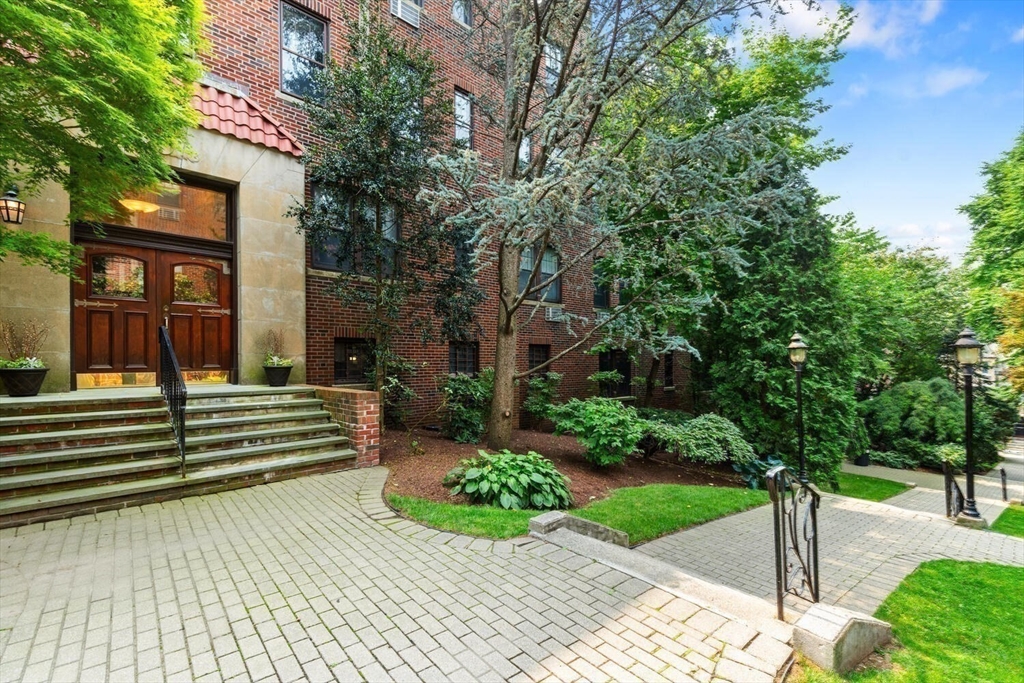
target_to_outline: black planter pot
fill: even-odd
[[[10,397],[29,397],[38,395],[49,368],[2,368],[0,372],[0,377],[3,381]]]
[[[855,461],[855,465],[865,467],[870,465],[870,458],[868,452],[865,452],[858,456]]]
[[[264,366],[269,386],[278,387],[286,385],[293,366]]]

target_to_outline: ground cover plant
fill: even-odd
[[[1018,505],[1012,505],[1003,511],[997,519],[992,523],[991,527],[992,531],[1008,535],[1024,538],[1024,506]]]
[[[574,502],[568,488],[569,480],[558,471],[550,461],[535,452],[516,454],[506,450],[496,454],[490,454],[480,449],[478,457],[462,461],[445,476],[445,484],[451,486],[451,496],[465,494],[473,503],[517,510],[526,509],[547,510],[568,508]]]
[[[907,485],[901,483],[873,477],[847,473],[838,473],[838,494],[850,497],[874,501],[883,501],[909,489]]]
[[[644,542],[672,532],[767,503],[767,492],[746,489],[685,485],[653,484],[645,486],[617,489],[609,498],[591,503],[569,513],[627,532],[631,544]],[[430,526],[448,531],[492,538],[508,538],[528,534],[528,520],[542,511],[509,510],[488,506],[441,503],[418,498],[392,494],[388,496],[389,503],[405,515]]]
[[[885,600],[874,615],[893,624],[893,636],[903,647],[890,652],[892,668],[887,670],[869,669],[842,677],[811,668],[805,669],[802,683],[840,683],[845,680],[860,683],[915,683],[925,681],[972,681],[1007,682],[1024,680],[1024,658],[1019,657],[1024,638],[1024,593],[1019,589],[1024,583],[1024,568],[993,564],[940,560],[924,563],[901,583],[900,587]]]

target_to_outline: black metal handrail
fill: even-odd
[[[963,510],[965,506],[965,497],[961,489],[955,479],[952,469],[948,463],[943,462],[943,466],[946,512],[946,516],[955,519]]]
[[[1002,499],[1004,502],[1008,502],[1007,475],[1005,467],[1001,467],[999,471],[1000,471],[1000,476]]]
[[[168,406],[171,422],[178,448],[181,462],[181,476],[185,478],[185,418],[187,398],[187,391],[178,360],[175,353],[166,326],[160,326],[158,332],[160,356],[161,384],[161,392]]]
[[[785,595],[790,594],[815,603],[820,600],[820,591],[818,563],[817,510],[820,506],[820,495],[809,485],[801,482],[798,476],[784,465],[779,465],[766,472],[767,487],[773,506],[776,571],[776,584],[778,619],[784,620],[783,600]]]

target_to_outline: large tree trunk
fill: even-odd
[[[650,407],[653,400],[653,396],[658,372],[661,362],[661,356],[654,354],[649,371],[646,378],[644,395],[641,401],[640,407]]]
[[[516,350],[516,328],[514,314],[510,309],[518,291],[519,253],[515,248],[502,244],[499,262],[499,306],[494,373],[494,390],[488,427],[488,446],[495,450],[507,449],[510,445],[515,392]]]

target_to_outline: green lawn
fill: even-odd
[[[838,473],[839,490],[836,492],[841,495],[873,501],[881,501],[908,490],[908,486],[902,483],[861,475],[845,473]]]
[[[1000,516],[991,525],[991,530],[1004,534],[1024,538],[1024,506],[1018,505],[1013,505],[1004,510]]]
[[[992,564],[940,560],[925,563],[905,579],[898,589],[885,600],[875,615],[893,624],[894,637],[904,646],[891,652],[893,668],[887,671],[869,670],[842,677],[811,668],[805,670],[804,683],[838,683],[845,681],[860,683],[907,683],[951,681],[1024,682],[1024,657],[1021,652],[1024,641],[1024,568]]]
[[[631,545],[672,532],[766,503],[769,499],[766,492],[745,489],[658,484],[617,490],[608,498],[568,512],[628,533]],[[528,520],[541,512],[508,510],[483,506],[442,503],[391,494],[387,497],[391,505],[407,516],[435,528],[489,538],[508,538],[528,534]]]

